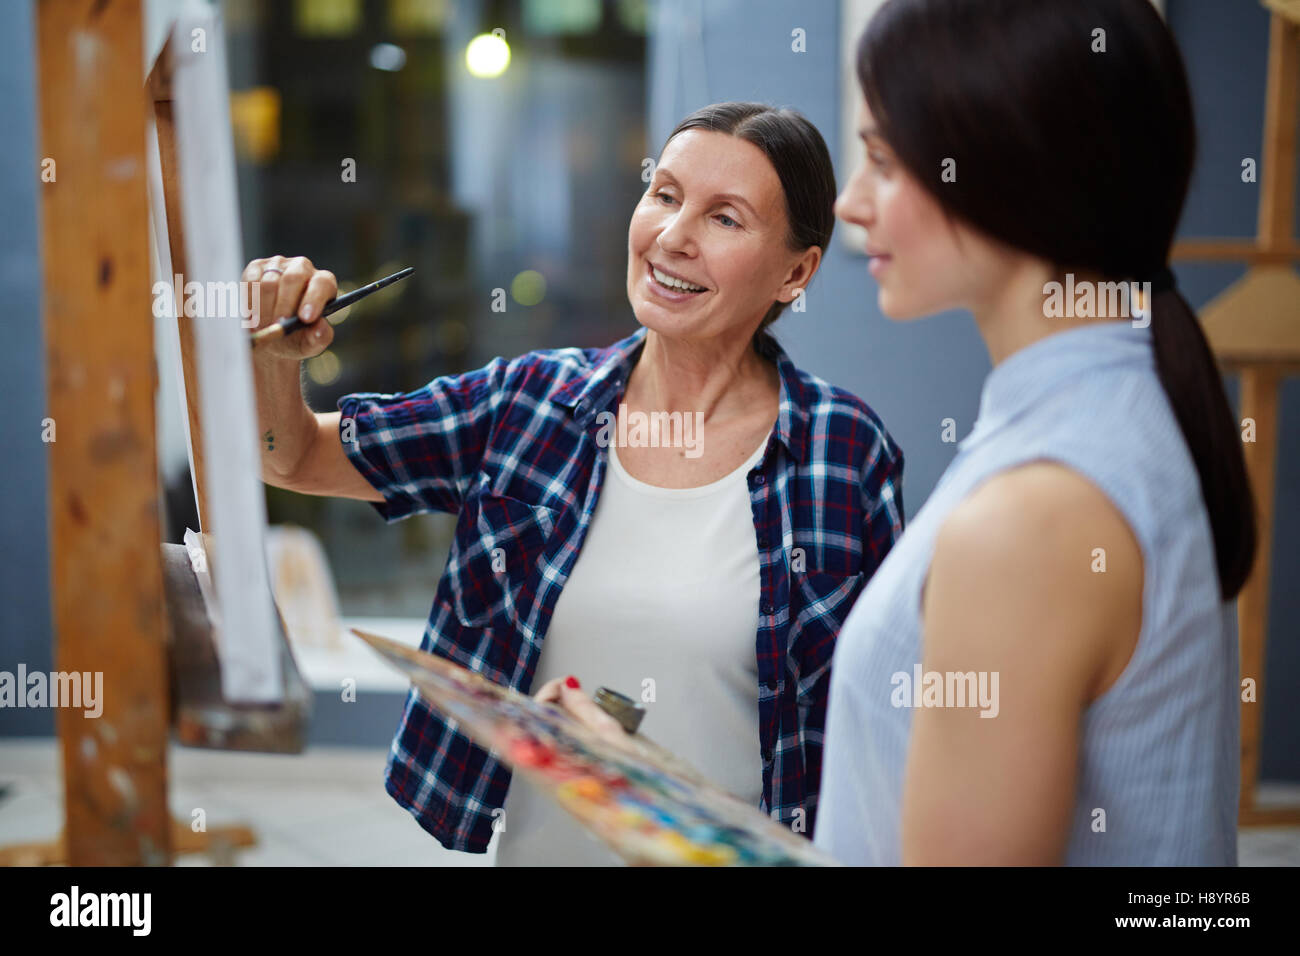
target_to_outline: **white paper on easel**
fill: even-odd
[[[203,523],[215,542],[208,559],[221,624],[220,659],[223,697],[234,703],[273,703],[282,700],[280,647],[266,565],[263,537],[266,518],[256,434],[257,425],[248,334],[239,315],[195,319],[196,358],[208,511]],[[215,14],[199,14],[178,19],[171,36],[174,61],[172,88],[186,260],[189,271],[183,282],[199,282],[205,290],[240,280],[242,261],[233,143],[222,23]],[[206,39],[202,50],[195,50],[190,38],[201,35]]]
[[[159,379],[172,379],[175,383],[180,426],[184,441],[196,510],[201,526],[205,520],[198,492],[197,475],[193,452],[193,438],[190,432],[177,312],[180,305],[173,290],[172,296],[155,294],[155,340],[158,344]],[[165,197],[162,177],[160,152],[155,121],[151,114],[147,122],[146,150],[147,178],[150,197],[151,224],[150,235],[151,260],[154,267],[155,290],[160,282],[172,288],[174,279],[165,209]],[[159,307],[166,307],[161,317]]]
[[[200,592],[205,611],[214,635],[214,639],[219,651],[222,645],[220,616],[216,601],[215,591],[208,568],[208,555],[201,533],[187,528],[184,535],[184,543]]]

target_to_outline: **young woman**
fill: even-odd
[[[940,482],[850,614],[835,652],[817,844],[847,862],[862,864],[1235,864],[1238,781],[1238,661],[1232,604],[1254,559],[1254,517],[1237,430],[1207,343],[1166,265],[1194,157],[1193,117],[1183,65],[1168,28],[1146,0],[891,0],[873,19],[859,43],[860,129],[867,157],[837,201],[837,216],[864,227],[882,312],[900,321],[958,307],[972,312],[994,365],[983,388],[977,422]],[[1129,279],[1152,284],[1133,309],[1113,294]],[[1061,289],[1076,290],[1062,310]]]
[[[521,691],[566,677],[609,686],[647,701],[646,731],[720,784],[773,816],[811,832],[820,780],[822,730],[834,638],[850,605],[902,529],[901,452],[863,401],[795,368],[765,329],[812,280],[833,229],[834,177],[828,151],[817,130],[796,112],[747,103],[723,103],[690,115],[670,136],[628,229],[627,291],[640,331],[608,348],[539,351],[401,394],[356,393],[340,399],[338,414],[312,414],[300,398],[298,364],[330,343],[331,327],[314,319],[335,291],[334,277],[303,260],[256,260],[244,278],[263,280],[265,317],[298,313],[312,324],[272,353],[260,353],[256,373],[261,425],[277,439],[263,457],[264,480],[291,490],[369,499],[389,522],[420,511],[460,512],[454,540],[422,646]],[[526,787],[510,787],[510,773],[410,694],[387,770],[387,791],[447,848],[483,852],[497,828],[501,863],[608,863],[615,859],[557,808]],[[634,438],[647,416],[674,414],[694,427],[689,445]]]

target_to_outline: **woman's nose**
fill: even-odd
[[[666,221],[657,238],[658,245],[666,252],[688,252],[695,241],[692,225],[682,213],[678,212],[673,215]]]
[[[833,207],[834,215],[842,221],[869,228],[874,218],[874,208],[858,176],[854,176],[837,198]]]

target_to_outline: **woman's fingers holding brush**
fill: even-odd
[[[287,258],[276,255],[252,260],[246,267],[240,278],[244,281],[255,284],[255,330],[266,327],[276,320],[275,305],[279,289],[279,283],[287,264]]]
[[[297,315],[310,324],[320,318],[325,307],[338,294],[338,287],[335,275],[331,271],[317,269],[312,273],[299,303]]]
[[[316,269],[307,257],[288,257],[277,255],[251,261],[243,272],[243,280],[258,283],[258,311],[255,330],[265,328],[284,318],[297,316],[308,324],[288,336],[259,345],[257,354],[270,357],[300,360],[312,357],[324,351],[332,341],[332,328],[328,322],[317,322],[325,306],[337,293],[337,280],[332,272]]]
[[[317,321],[314,317],[308,325],[295,331],[282,340],[284,347],[300,359],[311,358],[321,353],[332,343],[333,329],[329,321]]]
[[[289,317],[298,316],[303,305],[303,296],[316,269],[307,257],[295,257],[285,261],[282,273],[278,279],[272,316],[274,321]]]
[[[307,325],[289,334],[285,340],[285,348],[292,350],[297,357],[304,359],[320,354],[332,343],[333,328],[329,321],[321,319],[323,309],[337,294],[337,282],[334,274],[328,271],[312,269],[296,302],[296,311],[289,311],[286,315],[298,315]]]

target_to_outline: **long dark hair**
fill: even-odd
[[[856,66],[864,96],[882,135],[903,164],[946,210],[985,234],[1067,270],[1100,274],[1106,281],[1145,280],[1164,269],[1187,191],[1195,153],[1195,129],[1185,69],[1169,28],[1147,0],[891,0],[879,10],[858,42]],[[1236,423],[1208,343],[1190,306],[1173,288],[1155,293],[1149,307],[1157,371],[1196,466],[1213,533],[1221,595],[1226,600],[1236,596],[1251,571],[1256,543],[1254,507]],[[947,158],[956,161],[956,181],[941,182]]]
[[[693,129],[721,132],[741,138],[762,150],[776,172],[782,187],[789,227],[786,240],[791,251],[800,252],[817,245],[825,253],[835,224],[834,207],[837,192],[832,161],[824,139],[813,124],[797,111],[754,102],[723,102],[701,108],[683,119],[665,141],[664,146],[680,133]],[[767,329],[787,305],[777,300],[768,310],[755,333],[753,343],[759,353],[769,358],[775,356],[776,344]]]

